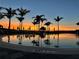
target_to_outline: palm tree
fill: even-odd
[[[17,18],[20,22],[19,27],[20,25],[20,30],[22,30],[22,21],[25,19],[21,17],[17,17]]]
[[[43,22],[48,20],[44,17],[45,18],[41,18],[40,22],[41,20],[41,28],[43,23]]]
[[[59,30],[59,22],[62,18],[63,20],[63,17],[56,16],[58,17],[53,19],[57,22],[58,22],[58,32]]]
[[[42,17],[45,15],[35,15],[37,16],[32,18],[34,18],[34,22],[35,22],[38,24],[39,30],[41,26],[40,24],[42,22],[43,23],[46,19]]]
[[[34,32],[35,30],[35,25],[38,23],[36,22],[32,22],[34,26]]]
[[[26,9],[21,8],[19,9],[20,8],[16,9],[20,12],[19,13],[18,15],[21,17],[17,17],[20,22],[20,27],[21,25],[20,29],[22,30],[22,21],[24,20],[24,16],[31,11]]]
[[[47,30],[49,30],[50,23],[51,24],[53,23],[49,22],[45,22],[47,23],[43,24],[47,26]]]
[[[12,9],[13,8],[8,8],[0,7],[0,9],[6,9],[4,10],[8,11],[3,13],[5,17],[6,16],[9,20],[9,25],[8,29],[10,29],[11,25],[11,19],[15,14],[16,16],[16,10]],[[3,17],[3,16],[2,15],[2,17]]]

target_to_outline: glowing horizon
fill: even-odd
[[[28,22],[23,22],[23,28],[24,26],[25,30],[28,30],[29,27],[31,27],[31,30],[38,30],[36,25],[35,27],[32,23],[33,22],[26,21]],[[74,30],[79,29],[77,25],[73,26],[69,25],[61,25],[61,22],[60,25],[60,30]],[[11,29],[14,29],[12,28],[17,29],[17,27],[18,27],[20,22],[19,21],[17,22],[18,21],[15,21],[11,22]],[[6,21],[6,18],[5,20],[1,20],[0,23],[1,26],[2,24],[4,28],[8,28],[8,21]],[[50,31],[54,31],[54,27],[56,31],[57,29],[58,31],[58,27],[57,24],[53,25],[55,24],[51,25],[50,26]]]

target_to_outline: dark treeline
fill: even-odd
[[[13,29],[8,30],[10,29],[0,28],[0,34],[3,35],[8,35],[21,34],[40,34],[38,35],[47,34],[57,34],[66,33],[70,33],[75,34],[79,33],[79,31],[34,31],[22,30],[11,30]]]

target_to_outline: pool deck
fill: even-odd
[[[19,45],[8,43],[2,42],[1,40],[0,44],[0,48],[3,47],[1,48],[6,48],[14,50],[22,51],[25,52],[36,53],[49,54],[58,54],[63,55],[61,54],[66,55],[79,55],[79,48],[50,48],[40,47],[26,46]]]

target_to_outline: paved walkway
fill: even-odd
[[[26,52],[38,53],[51,54],[58,54],[71,55],[79,54],[79,48],[72,48],[74,49],[70,48],[50,48],[38,47],[28,46],[24,46],[13,44],[2,42],[0,40],[0,47],[4,48],[8,48],[9,49],[21,51]]]
[[[79,59],[79,49],[66,49],[60,48],[62,49],[58,48],[59,49],[55,48],[51,49],[49,48],[45,48],[41,47],[43,48],[37,47],[24,46],[12,44],[3,42],[0,42],[0,59]]]

